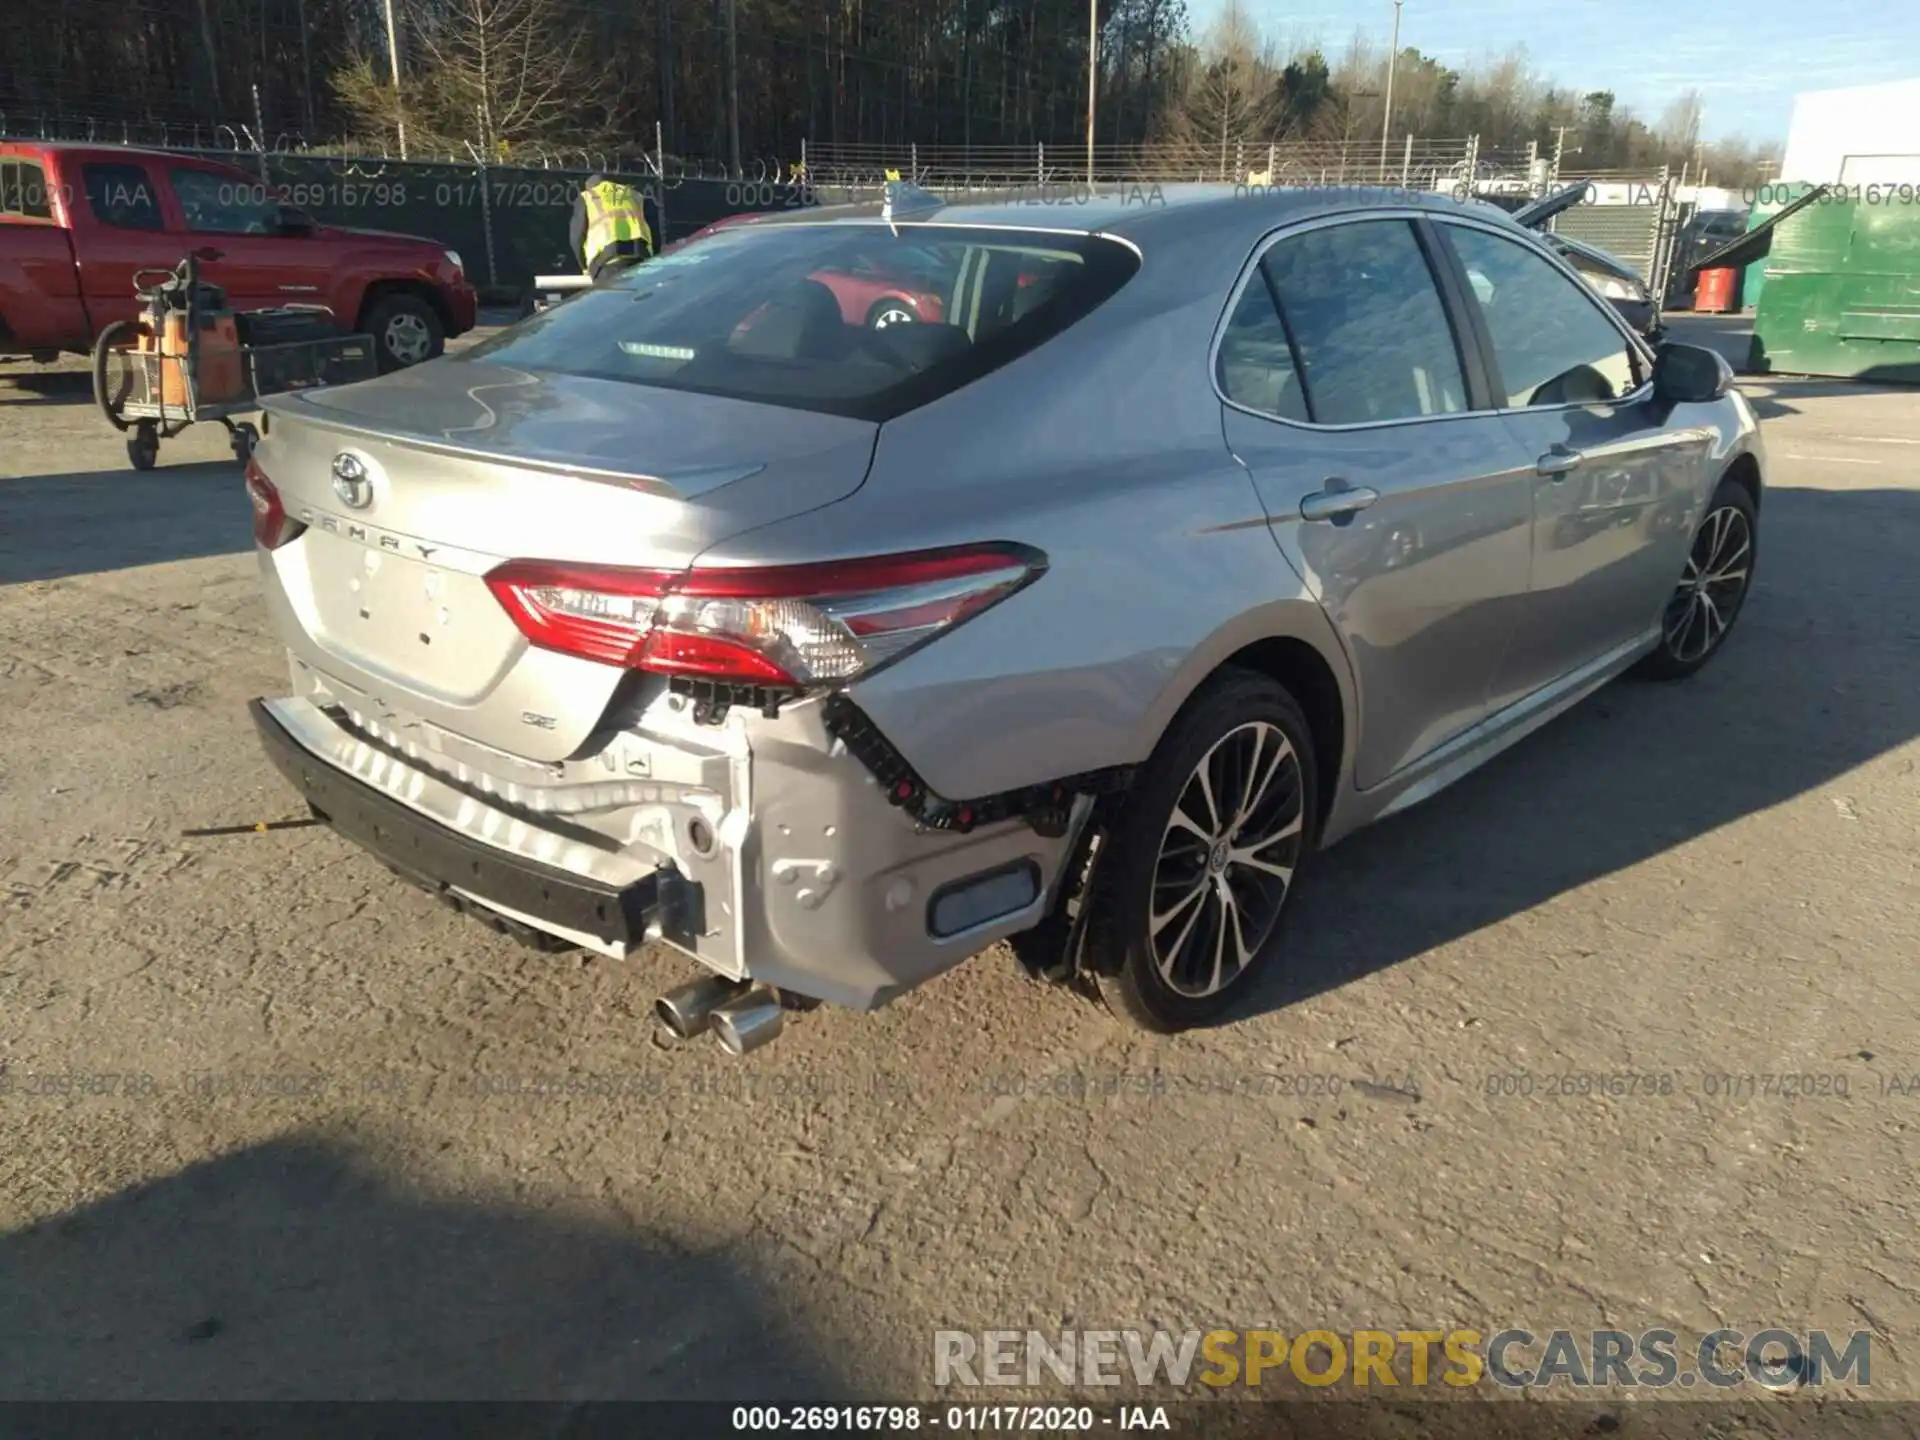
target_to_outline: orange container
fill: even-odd
[[[1735,308],[1735,296],[1740,272],[1737,268],[1728,267],[1703,270],[1698,276],[1694,301],[1694,311],[1702,313],[1725,313]]]
[[[203,312],[194,374],[196,381],[193,398],[196,405],[223,403],[239,399],[245,390],[236,322],[229,311]],[[187,403],[188,330],[183,312],[168,312],[158,341],[144,328],[137,346],[140,353],[159,356],[160,404],[183,409]]]
[[[199,391],[201,401],[225,403],[240,399],[244,391],[241,351],[236,322],[231,312],[221,311],[210,317],[211,322],[201,335],[198,362]]]

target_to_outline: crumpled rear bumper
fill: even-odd
[[[262,745],[273,764],[303,797],[317,817],[415,883],[437,893],[473,899],[553,935],[590,937],[604,946],[626,950],[660,937],[689,948],[704,927],[702,887],[666,865],[624,884],[564,870],[467,836],[325,761],[301,744],[263,700],[249,705]]]
[[[546,796],[462,769],[427,744],[403,745],[316,694],[251,704],[263,745],[276,767],[331,826],[405,876],[473,910],[622,959],[663,940],[719,973],[855,1009],[873,1009],[1043,917],[1077,831],[1046,835],[1016,819],[966,831],[930,829],[892,802],[874,774],[827,730],[818,705],[795,705],[773,720],[735,715],[723,758],[665,743],[679,696],[607,739],[607,751],[567,763],[590,773],[625,773],[638,760],[650,771],[652,800],[632,813],[562,811],[563,794]],[[708,726],[698,737],[720,743],[723,733]]]

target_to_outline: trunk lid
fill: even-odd
[[[593,733],[628,671],[529,646],[482,579],[496,565],[514,558],[680,569],[720,539],[844,498],[864,482],[878,427],[871,422],[601,379],[535,373],[490,363],[441,360],[368,383],[276,397],[255,458],[305,532],[264,557],[277,629],[296,657],[341,688],[361,694],[368,714],[393,724],[416,718],[511,754],[548,762],[569,757]]]

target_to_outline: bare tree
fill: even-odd
[[[587,27],[568,23],[553,0],[415,0],[408,10],[417,45],[413,75],[406,79],[403,98],[408,127],[430,146],[458,154],[475,147],[492,160],[509,159],[514,151],[585,142],[595,138],[581,119],[595,103],[620,94],[606,57],[595,56]],[[362,122],[385,132],[395,124],[395,97],[366,57],[359,57],[334,77],[335,91]]]
[[[1167,128],[1167,140],[1180,152],[1183,163],[1214,171],[1219,180],[1246,178],[1234,173],[1250,144],[1261,150],[1278,138],[1284,102],[1272,56],[1239,0],[1229,0],[1200,47],[1189,54],[1187,71]]]
[[[1678,161],[1690,158],[1699,143],[1703,109],[1701,94],[1696,88],[1681,91],[1664,109],[1654,129],[1654,135],[1672,160]]]

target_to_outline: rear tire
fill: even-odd
[[[1718,653],[1736,621],[1749,591],[1757,552],[1758,527],[1757,512],[1747,488],[1732,479],[1721,480],[1690,545],[1684,570],[1661,615],[1661,638],[1657,648],[1635,667],[1634,674],[1656,680],[1680,680],[1697,672]]]
[[[1312,733],[1294,696],[1275,681],[1253,672],[1229,669],[1207,685],[1164,736],[1126,801],[1095,874],[1086,943],[1087,968],[1106,1007],[1146,1030],[1169,1034],[1212,1020],[1245,992],[1255,975],[1273,962],[1295,875],[1313,837],[1318,802]]]
[[[366,311],[360,329],[374,339],[376,362],[379,372],[385,374],[439,357],[444,352],[445,338],[444,326],[434,306],[419,295],[403,290],[380,296]]]

